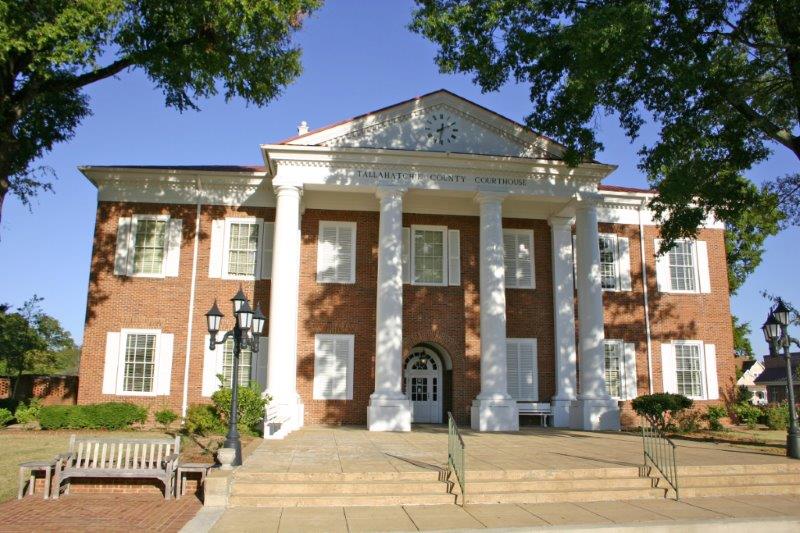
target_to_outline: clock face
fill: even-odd
[[[458,136],[458,130],[457,123],[448,113],[435,113],[425,119],[425,132],[427,140],[435,144],[444,145],[454,142]]]

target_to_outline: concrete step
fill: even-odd
[[[291,473],[285,472],[263,472],[248,470],[247,472],[237,471],[234,478],[238,481],[253,481],[265,483],[294,482],[338,482],[342,483],[378,481],[440,481],[445,479],[446,471],[429,470],[409,471],[405,472],[389,471],[355,472],[313,472],[301,473],[295,472]]]
[[[680,486],[680,477],[679,480],[679,489],[681,498],[701,497],[717,497],[751,495],[800,495],[800,485],[772,484],[767,484],[736,486],[693,487],[686,487]],[[668,496],[672,497],[675,493],[670,489]]]
[[[232,484],[231,495],[255,496],[268,495],[282,496],[316,494],[369,495],[440,494],[446,492],[447,484],[439,481],[367,481],[345,482],[332,481],[328,482],[312,481],[284,482],[266,483],[251,481],[237,481]]]
[[[679,476],[679,483],[681,488],[698,487],[717,487],[721,486],[730,487],[737,487],[754,485],[796,485],[800,486],[800,474],[763,474],[739,475]]]
[[[471,493],[471,487],[467,484],[466,504],[528,503],[558,503],[647,499],[664,499],[666,490],[657,488],[650,488],[607,490],[572,490],[537,492],[519,492]]]
[[[788,463],[751,464],[719,465],[691,466],[678,466],[678,474],[679,476],[742,475],[775,474],[800,474],[800,462]]]
[[[438,494],[372,495],[345,495],[311,494],[299,496],[258,496],[230,495],[229,500],[229,507],[269,507],[273,508],[286,507],[334,507],[357,506],[386,506],[409,505],[430,505],[451,504],[455,503],[455,496],[445,493],[444,489]]]
[[[495,481],[473,480],[467,478],[467,492],[473,494],[503,492],[539,492],[562,491],[575,491],[617,489],[647,489],[652,488],[653,480],[645,477],[628,477],[630,478],[597,479],[598,478],[576,479],[541,480],[509,480]]]
[[[588,479],[629,478],[640,477],[641,467],[622,467],[620,468],[565,469],[517,470],[494,471],[490,470],[466,470],[466,477],[468,481],[488,480],[555,480]]]

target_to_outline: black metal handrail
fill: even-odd
[[[644,462],[646,467],[649,459],[650,463],[659,471],[662,476],[673,489],[675,493],[675,499],[679,500],[679,488],[676,455],[676,445],[648,420],[642,418],[641,420],[644,454]]]
[[[465,502],[466,494],[465,463],[465,447],[463,439],[452,415],[448,410],[448,470],[452,470],[455,474],[461,491],[461,505],[463,506]]]

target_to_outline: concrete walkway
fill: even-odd
[[[237,508],[225,510],[206,508],[182,530],[191,533],[202,531],[239,533],[250,532],[354,532],[461,530],[476,530],[522,528],[529,530],[566,528],[572,531],[584,528],[616,530],[647,527],[648,531],[700,531],[704,533],[741,531],[750,532],[767,529],[771,532],[800,531],[800,498],[776,496],[749,496],[733,498],[708,498],[688,499],[678,502],[671,500],[647,500],[570,504],[500,504],[459,507],[454,505],[378,507],[251,509]]]

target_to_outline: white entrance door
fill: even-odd
[[[408,358],[405,373],[406,391],[407,397],[412,401],[412,423],[442,423],[442,365],[436,353],[426,348],[415,348]]]

